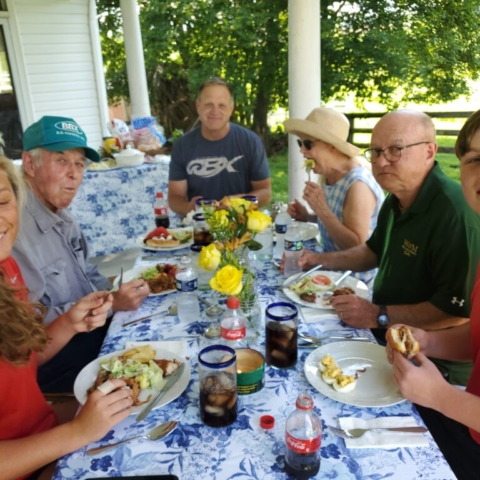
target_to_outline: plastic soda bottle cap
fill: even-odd
[[[275,421],[274,417],[270,415],[265,415],[260,418],[260,426],[264,429],[271,429],[274,427]]]
[[[227,307],[231,309],[234,309],[239,307],[240,303],[239,299],[236,297],[232,297],[234,296],[227,298]]]

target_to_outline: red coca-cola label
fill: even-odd
[[[222,338],[224,338],[228,340],[239,340],[245,337],[246,333],[246,327],[243,327],[239,329],[232,330],[221,327],[221,334]]]
[[[155,215],[167,215],[168,213],[167,208],[165,207],[162,207],[158,208],[154,208],[154,211]]]
[[[299,439],[294,437],[286,431],[285,439],[287,446],[293,451],[297,453],[303,454],[307,454],[316,452],[320,448],[321,440],[321,435],[310,439]]]

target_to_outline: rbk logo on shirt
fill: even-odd
[[[244,157],[241,155],[229,160],[225,157],[219,157],[196,159],[189,162],[186,170],[189,175],[196,175],[203,178],[207,178],[216,176],[224,170],[231,173],[239,173],[234,167],[233,164]]]
[[[414,245],[413,243],[406,239],[405,238],[402,248],[404,251],[404,255],[409,256],[416,256],[418,252],[418,245]]]

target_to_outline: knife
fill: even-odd
[[[164,311],[160,312],[159,312],[142,317],[138,319],[133,320],[129,322],[122,324],[122,327],[125,327],[142,321],[153,317],[158,316],[165,313]]]
[[[298,282],[299,281],[311,273],[323,267],[321,266],[324,266],[320,264],[305,272],[300,275],[301,276],[296,277],[292,277],[284,282],[283,286],[286,287],[294,282]]]
[[[171,375],[165,385],[162,389],[157,395],[137,416],[135,420],[139,422],[145,419],[150,412],[158,403],[162,399],[164,395],[176,382],[183,372],[185,367],[185,363],[182,363],[180,367]]]

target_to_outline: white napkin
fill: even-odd
[[[186,340],[181,340],[179,341],[140,341],[136,342],[134,341],[126,342],[126,349],[133,348],[139,346],[149,345],[156,350],[163,351],[168,351],[176,355],[181,357],[185,356],[186,350]]]
[[[340,320],[336,314],[334,310],[317,309],[307,308],[303,307],[305,308],[301,308],[301,312],[300,317],[304,323],[315,323],[324,320],[336,320],[336,321]]]
[[[356,439],[345,439],[345,444],[347,448],[384,448],[407,447],[425,447],[429,445],[429,438],[424,434],[418,433],[383,431],[367,432],[362,436]],[[402,417],[388,416],[390,417],[381,417],[367,420],[351,417],[344,417],[338,419],[341,429],[366,428],[393,427],[403,427],[420,426],[412,416]]]

